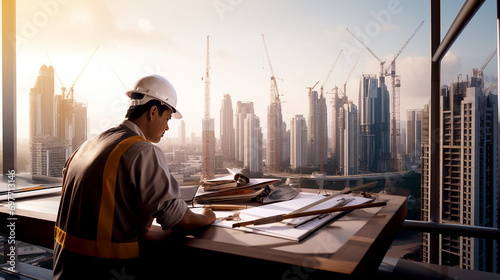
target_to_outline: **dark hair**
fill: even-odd
[[[127,111],[125,118],[133,120],[139,118],[147,111],[153,106],[156,106],[158,109],[159,115],[162,116],[164,111],[169,110],[171,109],[167,106],[163,105],[161,101],[157,100],[151,100],[146,103],[146,104],[135,106],[131,106]],[[131,99],[142,99],[144,96],[144,94],[136,93],[132,93]]]

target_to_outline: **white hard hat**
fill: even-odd
[[[168,107],[172,110],[172,118],[181,119],[182,117],[181,113],[176,109],[177,101],[177,95],[175,89],[169,81],[163,77],[158,75],[151,75],[142,78],[138,80],[133,90],[127,91],[126,95],[131,98],[133,93],[137,93],[144,94],[144,97],[141,99],[130,99],[130,106],[136,106],[145,104],[151,100],[158,100],[162,102],[162,104]]]

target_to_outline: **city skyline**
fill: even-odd
[[[484,88],[481,75],[477,74],[465,79],[441,87],[439,119],[443,122],[439,132],[439,151],[430,151],[429,105],[422,111],[422,168],[421,221],[431,221],[430,213],[433,206],[430,196],[431,188],[438,188],[440,196],[439,204],[437,208],[440,223],[471,225],[498,228],[498,95],[492,94],[490,88]],[[429,262],[431,250],[439,249],[439,264],[484,271],[498,271],[498,241],[492,240],[443,234],[439,236],[439,244],[431,242],[429,233],[422,233],[422,261]],[[429,159],[431,153],[439,152],[441,160],[435,167]],[[429,177],[438,177],[439,182],[437,186],[429,184]]]
[[[319,1],[308,3],[297,1],[229,1],[221,1],[145,2],[140,8],[128,1],[114,2],[97,2],[73,0],[63,4],[57,0],[57,7],[45,7],[41,2],[36,5],[18,4],[18,107],[26,106],[29,87],[40,65],[49,64],[46,55],[50,55],[54,67],[67,87],[73,83],[95,47],[100,47],[75,87],[75,97],[88,105],[90,135],[94,135],[120,122],[123,118],[128,104],[124,92],[140,77],[156,72],[170,79],[179,93],[179,110],[183,112],[187,134],[195,133],[201,136],[201,121],[203,109],[203,75],[205,64],[205,37],[210,34],[213,53],[211,60],[211,111],[216,113],[224,94],[230,94],[234,100],[255,102],[255,114],[262,120],[266,120],[269,95],[269,71],[260,35],[264,34],[278,82],[283,104],[283,119],[287,124],[295,114],[307,115],[307,87],[324,78],[340,50],[344,50],[325,87],[326,92],[344,83],[358,56],[359,61],[347,83],[347,96],[357,104],[358,82],[361,74],[378,74],[380,64],[344,30],[348,28],[359,35],[376,54],[388,63],[423,19],[425,23],[398,58],[398,72],[401,76],[401,121],[406,110],[423,107],[430,95],[429,85],[429,4],[415,1],[355,1],[351,2]],[[468,75],[474,66],[478,68],[496,46],[494,1],[487,1],[443,62],[443,83],[449,83],[459,75]],[[449,25],[461,6],[453,2],[443,1],[443,30]],[[496,58],[486,68],[487,84],[496,78]],[[177,136],[178,122],[174,122],[168,136]],[[21,128],[28,120],[19,114],[18,124]],[[219,135],[219,117],[215,116],[216,135]],[[132,8],[135,15],[131,18],[123,17]],[[27,137],[27,132],[19,128],[19,137]],[[56,94],[60,93],[60,83],[56,81]],[[266,137],[267,123],[261,122]],[[327,104],[333,96],[326,94]],[[202,9],[191,9],[195,4]]]

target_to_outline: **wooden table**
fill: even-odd
[[[381,262],[407,215],[407,197],[384,195],[379,195],[378,200],[388,202],[385,207],[354,210],[327,226],[317,231],[303,241],[298,242],[213,226],[201,229],[188,235],[170,231],[165,233],[157,226],[152,226],[152,232],[167,238],[162,240],[147,240],[142,242],[141,255],[145,257],[145,269],[160,271],[170,268],[190,276],[197,277],[237,278],[241,276],[268,279],[310,279],[336,276],[342,278],[362,278],[374,276]],[[59,196],[43,196],[16,201],[16,239],[49,248],[53,247],[53,231],[59,200]],[[0,217],[4,221],[10,216],[6,204],[0,201]],[[0,232],[7,234],[7,228],[2,227]]]

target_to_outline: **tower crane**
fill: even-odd
[[[497,50],[496,47],[495,49],[491,54],[486,60],[483,64],[483,65],[480,69],[480,73],[482,73],[483,72],[485,68],[494,56],[496,54]]]
[[[483,84],[484,83],[483,76],[484,78],[483,72],[486,67],[494,56],[496,54],[497,50],[496,47],[495,49],[485,61],[479,69],[479,70],[476,68],[473,69],[473,76],[475,77],[479,77],[482,81],[481,83]]]
[[[274,72],[270,58],[266,44],[264,36],[264,34],[261,34],[262,36],[264,46],[268,62],[270,70],[271,76],[271,102],[275,102],[279,103],[280,102],[279,97],[279,93],[275,75],[274,76]]]
[[[282,131],[282,118],[280,97],[277,84],[276,79],[266,44],[264,34],[262,34],[262,38],[269,65],[271,76],[270,103],[268,111],[268,118],[267,139],[268,143],[267,150],[267,159],[269,163],[269,171],[274,172],[279,172],[281,163]]]
[[[319,138],[319,149],[320,173],[323,174],[324,168],[324,129],[324,125],[323,121],[324,111],[323,105],[324,104],[320,103],[320,116],[319,129],[320,133]],[[320,100],[322,101],[324,98],[323,90],[325,85],[328,80],[330,75],[338,61],[338,60],[342,54],[343,50],[344,49],[341,49],[334,62],[327,73],[327,74],[320,88]],[[309,95],[311,95],[311,91],[310,90]]]
[[[54,73],[55,73],[57,78],[61,85],[62,96],[64,97],[66,92],[66,88],[63,83],[62,80],[59,75],[58,73],[54,68]],[[53,64],[50,58],[46,52],[46,56],[50,64],[53,65]]]
[[[74,87],[77,82],[81,76],[91,60],[99,47],[98,45],[95,50],[93,52],[90,57],[87,61],[83,68],[76,78],[68,92],[65,98],[73,100],[74,96]],[[64,99],[64,94],[63,97]]]
[[[415,31],[412,34],[406,41],[392,60],[390,65],[386,68],[385,73],[387,76],[389,68],[391,69],[392,96],[391,105],[391,166],[393,170],[399,171],[401,168],[401,164],[399,158],[399,154],[398,150],[399,146],[400,126],[400,94],[399,89],[400,85],[400,81],[396,73],[396,60],[424,23],[423,20],[417,27]]]
[[[343,48],[339,53],[335,60],[326,76],[322,85],[320,89],[321,95],[323,95],[323,89],[325,85],[328,80],[330,75],[339,59],[343,52]]]
[[[372,55],[373,56],[379,61],[380,65],[380,77],[383,77],[384,75],[384,67],[385,61],[382,61],[368,46],[357,37],[347,28],[346,31],[350,33],[353,37],[365,47]]]
[[[112,72],[113,72],[122,85],[127,92],[129,90],[123,82],[119,76],[116,72],[112,66],[111,68]]]
[[[346,92],[346,85],[356,66],[359,60],[359,55],[354,65],[348,75],[345,82],[344,81],[343,88],[343,96],[346,98],[347,97]]]
[[[319,82],[319,80],[311,87],[307,87],[309,96],[312,94],[312,91]]]
[[[396,60],[404,49],[405,49],[408,44],[424,23],[424,19],[418,26],[414,32],[407,40],[400,49],[393,59],[390,64],[385,70],[385,75],[388,75],[389,68],[391,68],[391,77],[394,77],[395,75],[395,62]]]
[[[69,99],[73,100],[74,96],[74,86],[81,76],[89,63],[99,47],[98,45],[90,57],[87,61],[83,68],[78,75],[72,85],[68,92],[66,92],[66,88],[63,83],[61,78],[55,69],[54,71],[61,85],[62,95],[63,99]],[[48,55],[47,53],[46,55],[50,64],[53,64]]]

